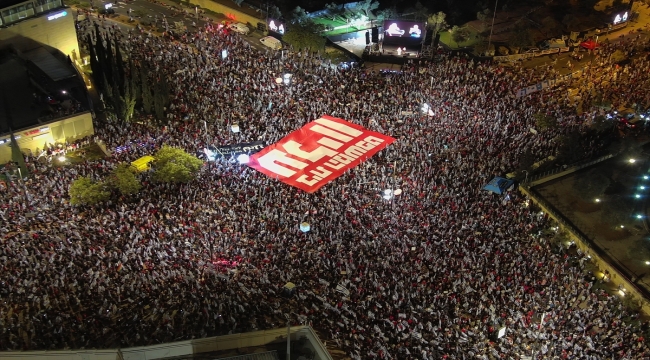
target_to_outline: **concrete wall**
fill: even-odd
[[[74,59],[79,56],[79,49],[72,10],[68,8],[63,8],[52,12],[19,22],[6,28],[0,29],[0,47],[11,44],[23,52],[45,45],[55,48]],[[53,15],[62,13],[63,11],[67,15],[50,20],[47,18]]]
[[[42,150],[46,144],[64,143],[66,141],[73,141],[94,134],[94,128],[90,112],[85,112],[66,118],[27,129],[16,131],[14,134],[19,147],[23,153],[30,153],[37,154],[37,150]],[[11,149],[10,140],[0,145],[0,163],[5,163],[11,159]],[[0,137],[0,142],[6,139],[10,139],[10,135],[4,135]]]
[[[258,22],[265,24],[265,17],[261,14],[258,16],[254,16],[247,13],[241,8],[234,3],[230,6],[222,4],[222,3],[210,0],[189,0],[191,5],[210,10],[214,12],[223,14],[230,19],[242,23],[250,23],[253,27],[257,27]],[[228,1],[229,5],[232,3]]]
[[[0,352],[0,359],[5,360],[148,360],[218,351],[242,348],[263,346],[270,343],[286,341],[287,328],[278,329],[191,340],[143,347],[136,347],[123,349],[64,351],[4,352]],[[310,344],[306,346],[313,350],[315,355],[314,360],[333,360],[311,327],[305,326],[291,327],[291,341],[296,341],[304,336],[309,340]]]

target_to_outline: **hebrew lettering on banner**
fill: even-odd
[[[335,117],[325,115],[291,133],[278,142],[251,156],[248,165],[270,177],[276,178],[284,183],[301,189],[309,193],[313,193],[326,184],[369,158],[396,140],[392,137],[368,130],[360,126]]]

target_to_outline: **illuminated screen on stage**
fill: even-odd
[[[280,35],[284,35],[285,33],[285,24],[282,23],[277,20],[271,19],[269,19],[268,23],[268,27],[269,31],[271,31]]]
[[[403,43],[407,42],[414,43],[421,42],[424,36],[426,36],[426,29],[423,23],[404,21],[385,20],[383,25],[384,33],[384,42],[395,43]]]
[[[624,12],[622,13],[616,14],[613,19],[612,23],[615,25],[626,22],[628,19],[628,12]]]

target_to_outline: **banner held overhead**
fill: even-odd
[[[313,193],[326,184],[367,159],[396,140],[392,137],[368,130],[360,126],[339,118],[323,115],[322,117],[291,133],[276,143],[251,156],[248,165],[270,177],[276,178],[287,184],[301,189],[309,193]]]

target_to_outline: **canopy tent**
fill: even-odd
[[[152,156],[146,155],[142,157],[132,162],[131,161],[131,166],[138,172],[140,172],[145,171],[149,169],[149,164],[156,159]]]
[[[515,182],[512,180],[500,177],[495,177],[482,189],[493,192],[497,194],[502,194],[507,191],[507,189]]]
[[[601,46],[592,39],[587,39],[589,40],[583,41],[584,42],[580,43],[580,47],[590,50],[593,50]]]

